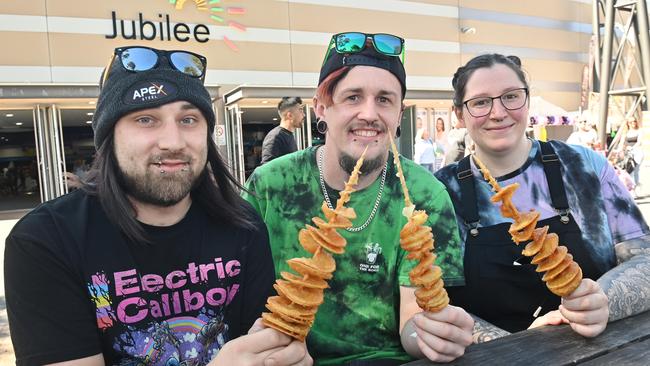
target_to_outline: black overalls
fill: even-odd
[[[466,285],[447,288],[452,304],[463,308],[467,311],[509,332],[514,332],[527,329],[538,314],[543,315],[550,311],[558,309],[560,298],[549,291],[541,278],[543,274],[535,272],[536,265],[530,264],[530,258],[521,255],[525,243],[516,246],[508,232],[510,222],[487,227],[479,227],[479,219],[474,179],[483,179],[472,175],[469,155],[459,162],[457,178],[461,187],[461,200],[465,215],[464,220],[469,227],[465,243],[464,268]],[[569,252],[582,269],[584,278],[598,279],[602,275],[588,253],[588,247],[583,241],[579,227],[570,213],[562,178],[559,160],[550,144],[540,141],[541,153],[537,154],[536,159],[541,159],[549,186],[552,203],[559,215],[538,222],[537,227],[549,225],[549,233],[556,233],[560,238],[559,244],[568,247]]]

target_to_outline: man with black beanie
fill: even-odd
[[[256,213],[238,196],[238,187],[211,138],[215,123],[212,101],[202,82],[206,69],[205,57],[185,51],[166,51],[134,46],[116,49],[102,76],[101,89],[93,122],[96,157],[88,177],[79,190],[40,205],[18,222],[6,240],[5,265],[6,304],[17,365],[37,365],[64,362],[71,365],[153,364],[232,365],[238,364],[311,365],[305,345],[261,324],[258,320],[273,284],[273,267],[266,228]]]
[[[300,229],[315,216],[320,216],[323,204],[332,207],[362,152],[367,149],[359,180],[348,206],[355,210],[357,217],[352,227],[340,232],[348,244],[344,253],[335,256],[337,267],[307,340],[308,349],[318,365],[398,365],[417,357],[446,362],[459,357],[472,340],[473,319],[463,309],[449,305],[437,313],[424,312],[418,307],[408,274],[416,262],[406,259],[406,252],[400,248],[400,230],[407,221],[401,212],[404,207],[402,189],[389,153],[389,135],[398,135],[406,89],[406,73],[400,57],[403,53],[403,39],[392,35],[349,32],[333,35],[321,70],[317,92],[313,100],[320,133],[327,135],[324,146],[308,148],[275,160],[256,169],[247,182],[244,196],[262,216],[268,228],[276,272],[290,271],[285,259],[305,256],[297,240]],[[452,205],[443,185],[426,170],[413,162],[402,158],[401,162],[411,198],[418,209],[429,213],[427,224],[432,228],[438,259],[446,286],[463,285],[462,252]]]

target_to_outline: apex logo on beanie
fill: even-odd
[[[167,98],[174,98],[177,94],[177,86],[169,81],[144,81],[136,83],[129,88],[127,90],[123,98],[124,103],[134,105],[145,104],[150,102]]]
[[[212,99],[202,80],[179,71],[171,65],[167,57],[162,56],[155,68],[139,71],[132,71],[125,68],[119,60],[112,62],[102,74],[107,76],[100,84],[100,92],[93,118],[94,142],[98,150],[111,133],[117,121],[125,115],[140,110],[159,107],[166,104],[178,101],[186,101],[197,107],[206,118],[210,135],[214,129],[216,120],[214,112]]]

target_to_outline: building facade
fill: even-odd
[[[0,202],[0,210],[24,209],[66,192],[65,171],[83,175],[93,158],[92,132],[87,122],[92,118],[100,74],[116,46],[139,45],[167,49],[186,49],[208,57],[208,70],[205,82],[214,98],[218,121],[215,139],[242,181],[256,165],[264,134],[278,122],[275,107],[282,96],[300,96],[309,101],[313,95],[325,50],[333,33],[351,31],[393,33],[406,39],[406,53],[408,122],[412,125],[419,116],[427,128],[432,128],[438,117],[444,118],[448,129],[451,118],[451,80],[456,68],[479,53],[496,52],[520,56],[531,81],[531,93],[567,110],[577,110],[581,103],[584,70],[588,60],[591,33],[592,3],[586,0],[430,0],[408,1],[386,0],[142,0],[138,1],[58,0],[0,1],[0,42],[4,49],[0,54]],[[304,147],[321,141],[312,126],[315,122],[312,113],[307,113],[306,126],[297,132],[299,144]]]

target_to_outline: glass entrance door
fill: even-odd
[[[21,109],[6,109],[0,110],[0,211],[7,211],[24,210],[34,208],[41,202],[37,155],[34,129],[34,112],[32,108],[25,108]]]
[[[309,104],[305,103],[303,107],[305,117],[302,124],[302,127],[295,130],[294,135],[296,141],[298,151],[313,145],[312,144],[312,139],[313,133],[312,128],[312,116],[311,107]]]
[[[36,151],[40,181],[40,194],[42,202],[50,200],[67,193],[67,188],[65,184],[65,161],[63,149],[63,137],[61,131],[61,125],[60,112],[56,105],[43,106],[38,104],[34,110],[34,134],[36,142]]]
[[[404,109],[400,126],[401,133],[399,137],[396,142],[398,148],[401,155],[409,159],[413,159],[413,153],[414,139],[416,131],[415,127],[416,123],[416,106],[409,106]]]
[[[242,124],[241,111],[238,104],[234,104],[226,107],[226,128],[228,159],[229,164],[232,170],[233,175],[237,178],[240,183],[245,182],[245,175],[244,156],[242,136]]]

